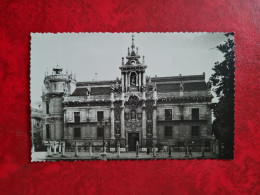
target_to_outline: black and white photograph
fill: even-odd
[[[233,159],[234,141],[234,75],[235,70],[234,33],[218,32],[210,33],[205,32],[199,33],[54,33],[31,33],[31,73],[30,77],[31,101],[31,162],[46,161],[107,160],[133,160],[178,159],[182,160],[193,159]]]

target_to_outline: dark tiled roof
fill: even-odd
[[[87,92],[87,88],[76,88],[72,94],[70,95],[73,96],[85,96]]]
[[[111,88],[109,87],[97,87],[95,88],[91,88],[91,90],[90,94],[93,95],[109,95],[111,92]]]
[[[207,90],[206,83],[204,82],[195,82],[191,83],[184,83],[184,92],[191,91],[202,91]],[[157,91],[160,92],[171,92],[180,91],[180,83],[176,83],[162,84],[157,83]]]
[[[111,91],[110,87],[91,87],[91,90],[90,95],[109,95]],[[71,96],[86,96],[87,92],[87,88],[76,88],[74,92],[73,92]]]
[[[194,75],[180,76],[164,77],[152,77],[151,80],[153,82],[164,82],[179,81],[183,81],[198,80],[205,80],[205,75],[203,74],[201,75]]]

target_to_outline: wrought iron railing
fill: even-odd
[[[199,116],[187,115],[173,115],[173,117],[171,118],[158,118],[158,121],[169,121],[184,120],[196,120],[194,121],[199,120],[197,121],[202,120],[206,120],[210,119],[211,115],[209,114],[200,114]]]

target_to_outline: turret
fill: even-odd
[[[75,88],[76,81],[75,76],[73,77],[72,73],[70,74],[69,75],[67,71],[66,74],[62,74],[63,69],[58,65],[53,69],[53,70],[51,75],[46,75],[44,81],[45,88],[43,91],[43,92],[46,96],[47,94],[66,95],[70,95],[73,91]]]
[[[75,76],[73,77],[72,73],[68,74],[67,70],[63,75],[63,70],[58,64],[53,70],[51,75],[46,74],[44,80],[44,86],[42,96],[43,113],[45,123],[43,129],[43,140],[59,140],[63,139],[64,130],[63,127],[63,117],[64,119],[63,110],[63,104],[62,104],[64,96],[70,95],[75,88],[76,81]]]

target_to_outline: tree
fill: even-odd
[[[220,139],[224,144],[225,149],[224,154],[224,158],[233,158],[234,140],[234,71],[235,69],[234,64],[235,60],[234,51],[234,41],[233,37],[234,33],[226,33],[225,36],[227,36],[228,40],[216,47],[218,50],[224,54],[224,60],[221,62],[216,62],[213,68],[214,72],[211,76],[210,79],[214,88],[213,89],[219,99],[219,102],[213,105],[213,111],[215,118],[213,122],[213,131],[217,139]]]

